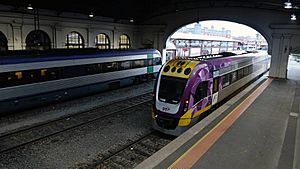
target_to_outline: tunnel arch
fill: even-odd
[[[166,50],[169,56],[173,56],[175,52],[179,56],[193,56],[199,54],[208,54],[225,51],[230,51],[239,49],[241,46],[245,50],[251,50],[252,45],[256,49],[262,48],[267,49],[265,45],[268,47],[269,43],[263,35],[259,32],[253,28],[247,25],[228,21],[220,20],[206,20],[197,22],[190,23],[179,28],[169,36],[166,42]],[[216,38],[211,37],[209,41],[205,40],[206,38],[201,40],[201,36],[206,36],[204,35],[213,36]],[[239,39],[239,32],[242,37],[250,36],[250,39],[246,38],[242,38],[240,42],[236,41],[235,37]],[[239,31],[243,29],[243,28],[247,28],[245,30],[247,33],[249,30],[249,35]],[[209,44],[207,47],[205,42],[210,42],[212,46],[211,48]],[[185,41],[186,46],[182,46],[182,42],[180,41]],[[178,47],[174,50],[172,44]],[[225,40],[229,41],[225,43],[221,41]],[[199,42],[200,46],[196,47]],[[236,46],[238,42],[240,45]],[[189,34],[185,35],[184,32]],[[218,29],[214,29],[215,26]],[[187,40],[191,38],[193,40]]]
[[[185,25],[199,21],[212,20],[220,20],[238,23],[248,26],[256,30],[265,38],[268,43],[268,51],[270,55],[272,51],[272,38],[273,30],[270,25],[278,23],[285,23],[289,22],[290,17],[288,13],[284,12],[274,11],[266,9],[261,9],[242,7],[241,6],[237,7],[224,7],[220,7],[202,8],[195,8],[182,11],[173,11],[175,12],[159,15],[144,22],[146,24],[158,24],[165,25],[164,29],[162,30],[164,34],[163,41],[166,42],[169,36],[174,33],[177,29]],[[163,46],[164,49],[167,46]]]
[[[255,30],[261,34],[267,41],[269,43],[271,41],[271,37],[264,31],[262,30],[258,27],[254,27],[246,23],[241,23],[243,22],[229,20],[221,19],[207,19],[203,20],[197,20],[193,22],[189,22],[179,25],[179,27],[173,28],[167,35],[166,33],[166,37],[169,37],[176,32],[176,31],[185,26],[193,23],[207,21],[213,21],[211,20],[218,21],[224,21],[236,23],[244,25],[249,27]]]
[[[262,30],[256,30],[260,28],[255,28],[247,24],[242,23],[228,20],[214,19],[210,20],[201,20],[193,22],[180,25],[181,26],[173,29],[171,29],[173,30],[169,32],[168,35],[166,33],[166,37],[168,38],[164,39],[165,45],[166,44],[169,38],[177,31],[183,27],[190,24],[198,22],[210,21],[214,20],[215,21],[224,21],[240,24],[244,25],[251,28],[255,30],[263,36],[266,40],[268,44],[268,50],[270,54],[270,52],[271,46],[270,48],[271,42],[271,37],[268,36],[267,33],[266,33]],[[165,46],[164,47],[165,49]]]

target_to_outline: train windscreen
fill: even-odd
[[[161,79],[158,93],[158,97],[160,101],[168,103],[175,104],[179,103],[181,99],[183,93],[187,82],[187,79],[171,77],[167,76],[161,76]]]

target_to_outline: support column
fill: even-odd
[[[11,25],[12,29],[12,33],[13,45],[13,50],[20,50],[24,49],[22,47],[22,40],[23,42],[22,35],[22,25],[20,24],[13,24]]]
[[[56,33],[56,27],[55,26],[51,26],[52,33],[52,37],[51,48],[57,48],[57,44]]]
[[[63,35],[62,27],[58,25],[55,25],[56,35],[55,33],[56,37],[56,44],[57,46],[55,47],[60,48],[65,48],[65,42],[66,44],[65,39],[66,38],[64,34]]]
[[[272,37],[272,53],[270,71],[269,75],[270,77],[281,78],[287,78],[287,68],[289,55],[289,51],[291,39],[291,35],[289,34],[273,34]]]
[[[95,44],[96,46],[95,41],[96,36],[95,38],[94,36],[94,29],[92,28],[87,28],[87,47],[91,47],[92,48],[96,47]]]

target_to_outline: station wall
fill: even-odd
[[[119,39],[120,35],[125,34],[129,36],[131,48],[155,48],[162,52],[163,47],[162,40],[161,26],[153,26],[149,27],[139,26],[129,23],[128,24],[103,21],[80,17],[75,18],[69,13],[70,17],[66,16],[62,17],[63,16],[40,15],[39,20],[39,29],[47,33],[50,39],[52,48],[64,48],[66,43],[66,37],[68,33],[75,31],[82,35],[84,43],[84,47],[95,47],[95,39],[98,34],[103,33],[109,37],[110,45],[111,49],[119,49]],[[8,50],[21,50],[26,48],[26,43],[25,41],[28,34],[35,29],[34,18],[34,14],[24,14],[0,12],[0,30],[6,37],[8,41]]]

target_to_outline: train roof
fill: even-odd
[[[197,58],[183,58],[170,60],[164,67],[163,70],[162,75],[164,75],[183,78],[189,78],[190,74],[190,73],[193,69],[199,65],[208,64],[206,65],[212,66],[213,71],[218,71],[219,73],[217,74],[223,74],[236,69],[240,67],[246,66],[255,62],[259,60],[264,60],[269,55],[263,54],[246,54],[244,55],[239,55],[224,57],[220,57],[205,59],[201,57]],[[188,73],[184,72],[187,71]]]
[[[51,61],[68,60],[85,59],[94,58],[111,57],[126,56],[135,55],[156,54],[160,55],[159,51],[152,49],[111,49],[103,50],[91,48],[86,48],[88,49],[54,49],[42,51],[35,50],[27,51],[26,50],[14,51],[0,52],[0,64],[12,64],[23,63],[40,62]]]

